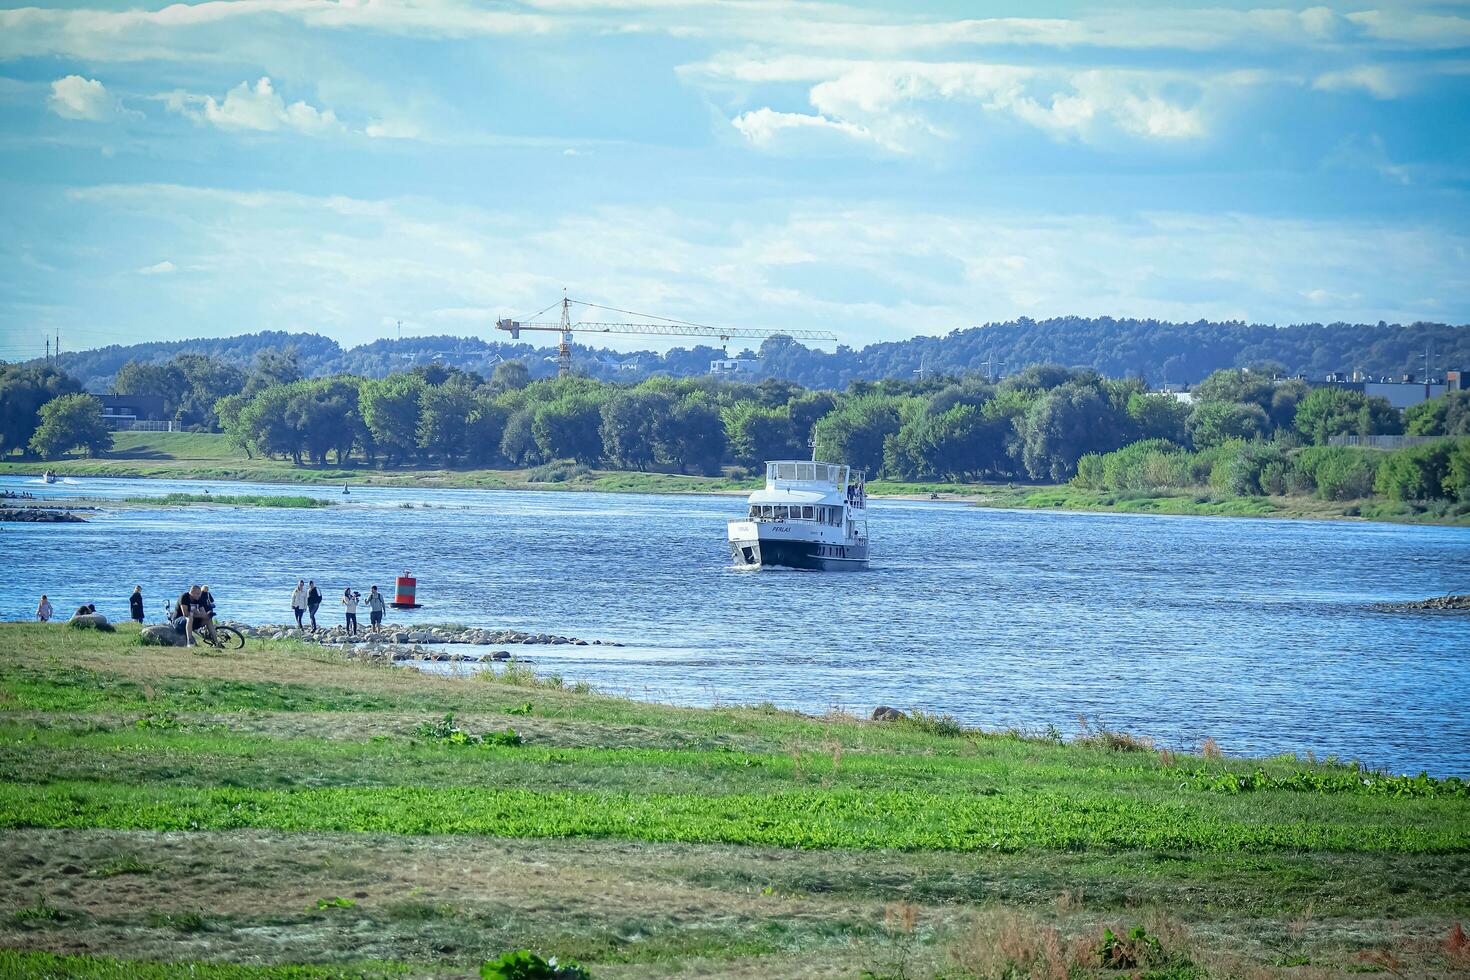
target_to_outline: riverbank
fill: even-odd
[[[535,469],[373,469],[357,466],[296,466],[288,460],[247,459],[218,434],[117,432],[114,452],[103,459],[66,459],[49,462],[0,461],[0,474],[36,476],[49,467],[63,477],[143,478],[324,486],[399,487],[688,494],[746,494],[762,485],[760,479],[599,470],[569,464]],[[978,506],[1017,509],[1290,519],[1372,521],[1470,527],[1470,516],[1383,500],[1328,501],[1309,496],[1233,496],[1208,493],[1111,493],[1061,486],[873,480],[867,485],[871,497],[974,504]],[[137,504],[157,503],[139,498]]]
[[[216,964],[209,976],[263,977],[291,964],[313,963],[290,976],[473,975],[479,962],[518,947],[580,961],[597,977],[968,977],[1030,974],[1216,976],[1328,976],[1379,970],[1418,976],[1448,975],[1470,961],[1455,924],[1470,918],[1470,796],[1460,782],[1387,778],[1290,757],[1250,760],[1154,751],[1142,740],[1099,730],[1066,745],[1042,734],[982,733],[918,711],[886,724],[843,715],[807,716],[768,707],[684,709],[581,692],[514,667],[455,677],[366,664],[312,645],[252,639],[242,653],[142,647],[130,625],[111,635],[52,626],[0,624],[0,816],[8,845],[0,855],[0,969],[12,976],[85,969],[122,975],[164,960],[150,976],[182,976],[201,960]]]

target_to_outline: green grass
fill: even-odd
[[[309,509],[333,506],[336,501],[302,495],[223,495],[180,493],[171,493],[158,497],[144,497],[126,498],[125,502],[133,504],[168,506],[199,504],[226,506],[249,506],[275,508]]]
[[[1337,763],[1164,754],[1115,732],[1072,741],[974,730],[914,705],[910,721],[884,724],[759,707],[694,709],[636,702],[536,681],[523,666],[484,680],[362,664],[307,645],[254,640],[242,654],[141,647],[130,624],[110,635],[32,624],[0,624],[0,909],[0,976],[293,977],[473,974],[481,961],[518,947],[582,960],[600,980],[694,975],[963,977],[977,950],[1042,948],[1052,928],[1078,953],[1069,976],[1106,974],[1092,950],[1143,925],[1195,976],[1273,975],[1287,961],[1344,973],[1389,956],[1405,976],[1447,973],[1457,964],[1441,937],[1470,914],[1470,789],[1463,781],[1381,776]],[[120,958],[55,957],[54,950],[104,950]]]
[[[74,978],[78,980],[352,980],[366,978],[402,976],[409,971],[403,965],[380,963],[360,963],[337,966],[296,965],[284,966],[262,966],[201,962],[161,963],[93,956],[64,956],[50,953],[0,949],[0,976],[15,978]]]

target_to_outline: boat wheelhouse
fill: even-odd
[[[765,488],[749,495],[747,517],[728,523],[728,540],[737,566],[756,567],[768,565],[817,570],[857,570],[868,566],[868,536],[864,479],[844,465],[809,460],[767,462]]]

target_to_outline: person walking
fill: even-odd
[[[141,585],[136,585],[134,590],[129,599],[130,611],[131,619],[138,624],[144,623],[144,600],[141,591]]]
[[[372,585],[367,601],[370,617],[371,631],[375,633],[380,632],[385,609],[385,601],[377,586]]]
[[[44,623],[49,621],[53,613],[53,608],[47,596],[43,594],[40,599],[36,612],[37,621]]]
[[[341,602],[344,606],[347,635],[358,635],[356,612],[361,594],[353,592],[350,587],[345,589]]]
[[[303,616],[305,612],[307,603],[307,592],[305,586],[305,580],[299,580],[298,584],[291,597],[291,605],[297,624],[297,628],[301,628],[303,624]]]
[[[316,618],[316,613],[323,600],[322,596],[313,580],[308,582],[307,605],[312,630],[314,631],[318,628]]]

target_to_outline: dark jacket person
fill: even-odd
[[[141,624],[144,620],[144,601],[141,592],[141,586],[135,586],[135,589],[129,598],[130,612],[132,620]]]

